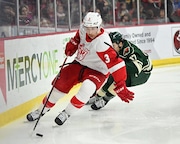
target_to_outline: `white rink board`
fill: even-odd
[[[55,35],[36,37],[32,37],[28,38],[20,39],[9,40],[5,41],[5,59],[6,65],[5,63],[6,85],[6,94],[7,104],[3,98],[4,97],[1,92],[0,95],[1,99],[0,104],[0,112],[2,112],[21,104],[36,97],[49,91],[51,87],[51,82],[55,76],[59,71],[59,67],[63,62],[65,58],[64,51],[65,43],[63,43],[64,39],[69,38],[71,34],[64,34],[62,35]],[[72,58],[68,58],[68,62],[72,60]],[[13,48],[13,53],[12,51]]]
[[[0,88],[0,113],[1,113],[21,104],[30,100],[49,91],[51,87],[51,82],[56,74],[58,73],[59,67],[63,62],[65,57],[64,52],[65,46],[70,37],[74,36],[75,32],[70,33],[56,34],[51,35],[47,35],[32,37],[20,38],[5,40],[4,43],[4,48],[5,64],[4,68],[5,76],[4,82],[1,78],[1,80],[5,85],[5,89]],[[107,29],[107,31],[120,31],[125,37],[127,39],[137,44],[141,49],[149,54],[153,60],[169,58],[179,57],[179,54],[175,51],[173,42],[174,34],[178,31],[180,31],[180,27],[179,24],[175,24],[171,25],[149,26],[140,26],[124,28],[119,28]],[[68,59],[68,61],[72,61],[73,57]],[[3,94],[2,91],[6,91],[6,95]]]
[[[110,32],[114,31],[118,31],[123,34],[124,38],[125,38],[130,41],[137,45],[137,46],[150,55],[151,59],[156,60],[160,59],[171,58],[175,57],[180,56],[180,54],[175,51],[174,41],[173,41],[175,33],[179,31],[180,34],[180,24],[175,24],[173,25],[165,25],[145,26],[140,26],[125,28],[108,29],[107,31]],[[180,49],[180,45],[179,43],[179,47]]]

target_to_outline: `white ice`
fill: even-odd
[[[54,119],[58,114],[66,105],[68,101],[63,102],[59,102],[53,109],[40,119],[40,120],[34,132],[33,129],[35,122],[27,122],[25,116],[1,128],[0,129],[0,144],[179,144],[180,142],[180,65],[172,65],[170,66],[154,68],[151,76],[148,82],[143,85],[131,88],[129,89],[135,92],[135,99],[129,104],[123,102],[117,97],[108,103],[106,107],[98,111],[92,111],[89,105],[87,105],[69,118],[64,125],[55,127]],[[42,137],[38,137],[34,135],[38,132],[44,135]]]

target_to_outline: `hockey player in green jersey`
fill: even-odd
[[[141,50],[135,45],[129,41],[123,38],[121,34],[118,32],[110,32],[109,35],[113,44],[114,49],[116,50],[120,57],[124,60],[126,65],[127,75],[126,86],[129,87],[140,85],[146,83],[150,76],[153,67],[150,59],[148,55]],[[116,95],[113,89],[114,89],[114,81],[112,76],[110,75],[107,81],[101,89],[95,95],[94,97],[93,95],[89,101],[89,104],[92,104],[91,107],[94,110],[98,110],[105,106],[110,100],[116,96]]]

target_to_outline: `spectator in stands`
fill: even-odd
[[[130,14],[131,14],[136,10],[137,0],[118,0],[120,3],[125,2],[126,3],[126,7]]]
[[[166,1],[167,3],[167,17],[168,17],[170,22],[180,22],[180,17],[178,15],[177,16],[175,12],[176,8],[174,5],[174,1],[172,0],[168,0]],[[164,1],[162,1],[162,7],[165,7]]]
[[[33,18],[32,14],[29,10],[29,7],[26,5],[21,5],[19,9],[19,15],[20,13],[19,17],[19,21],[20,25],[29,25],[31,22]]]
[[[97,10],[95,11],[101,15],[100,10],[99,9],[95,9]]]
[[[55,21],[55,17],[54,12],[53,3],[48,3],[46,6],[41,9],[41,19],[45,19],[44,18],[46,19],[51,23],[50,26],[54,26],[53,25]]]
[[[118,17],[119,21],[121,21],[125,14],[129,14],[129,10],[127,9],[126,2],[121,2],[120,7],[119,14],[118,12]]]
[[[41,0],[40,3],[41,10],[42,9],[47,8],[47,4],[49,2],[46,0]]]
[[[15,24],[15,12],[13,8],[14,7],[12,7],[8,5],[3,6],[5,5],[3,5],[0,10],[0,26],[7,26]]]
[[[132,25],[132,19],[130,14],[129,13],[125,13],[121,18],[120,22],[120,26],[121,25],[125,26]]]
[[[121,22],[120,23],[120,25],[130,25],[134,24],[132,22],[132,20],[134,21],[137,21],[137,15],[136,4],[136,0],[118,0],[117,5],[117,21]],[[135,18],[133,19],[131,18]]]
[[[48,3],[47,11],[49,19],[52,24],[54,24],[55,20],[54,8],[53,3]]]
[[[48,3],[47,0],[41,0],[40,3],[40,11],[41,17],[47,17],[48,13],[47,15],[47,9],[48,5],[47,7]]]
[[[178,9],[180,9],[180,0],[174,0],[174,5],[175,11]]]
[[[51,22],[46,18],[41,18],[40,22],[40,26],[43,27],[51,27]]]
[[[146,17],[146,12],[144,11],[146,11],[141,3],[139,7],[140,11],[140,20],[144,20]],[[136,16],[137,18],[137,15]]]
[[[174,0],[174,15],[178,16],[180,19],[180,0]]]
[[[84,10],[83,10],[83,14],[82,15],[84,15],[82,17],[85,16],[87,14],[87,12],[89,12],[89,11],[93,11],[92,5],[93,6],[93,1],[92,0],[81,0],[81,3],[83,7],[85,7],[85,13]],[[82,9],[84,9],[82,8]]]
[[[12,36],[11,29],[10,31],[11,26],[15,24],[15,14],[16,16],[13,3],[1,3],[0,1],[0,38],[3,37],[10,37]]]
[[[61,5],[57,5],[57,24],[60,25],[67,25],[68,19],[67,20],[68,17],[65,11],[64,12],[64,7]]]
[[[162,5],[162,1],[160,0],[142,0],[142,4],[144,8],[146,11],[151,10],[153,11],[154,15],[154,17],[158,17],[161,5]]]
[[[180,9],[177,9],[174,14],[177,18],[177,22],[180,22]]]
[[[82,18],[86,15],[87,11],[86,12],[86,7],[83,3],[81,6]],[[83,22],[83,19],[82,20]]]
[[[157,24],[158,22],[154,16],[154,14],[153,10],[149,9],[148,11],[147,9],[146,15],[146,19],[144,20],[144,24]]]
[[[112,8],[111,3],[107,0],[97,0],[96,3],[96,8],[99,9],[103,20],[104,24],[108,23],[112,23],[112,17],[111,12]]]
[[[37,9],[36,4],[36,0],[19,0],[19,4],[20,6],[23,5],[27,5],[29,10],[32,14],[33,16],[36,12],[36,7]],[[17,0],[15,0],[15,1],[16,1]]]
[[[166,22],[165,19],[165,12],[164,8],[161,8],[159,13],[159,17],[157,19],[158,22],[161,23],[165,23]],[[169,19],[167,19],[167,22],[169,22]]]
[[[79,5],[76,1],[72,1],[74,2],[71,2],[71,24],[74,25],[79,25],[80,23],[80,16],[79,9]]]
[[[146,19],[146,15],[145,11],[146,11],[143,6],[144,5],[140,4],[139,7],[140,20],[140,24],[143,24],[145,19]],[[137,18],[137,9],[135,9],[131,15],[132,19],[132,23],[135,25],[139,24],[138,23]]]

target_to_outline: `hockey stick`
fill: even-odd
[[[61,72],[61,71],[63,68],[67,60],[68,56],[66,56],[66,58],[64,60],[63,65],[62,63],[61,68],[57,76],[56,77],[56,78],[53,83],[52,87],[48,95],[48,97],[47,97],[43,107],[39,116],[34,126],[33,131],[35,130],[40,119],[43,114],[43,112],[49,99],[54,87],[54,85],[56,82]],[[36,135],[41,136],[41,135],[37,133]]]

